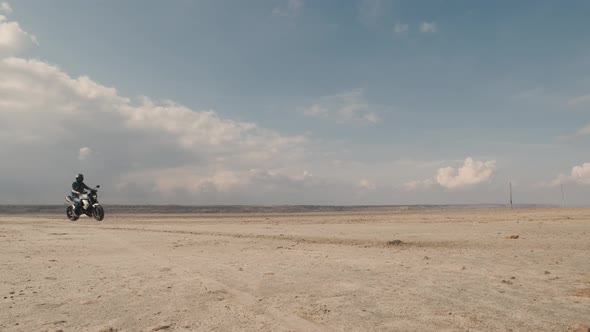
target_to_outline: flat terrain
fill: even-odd
[[[0,215],[0,331],[435,331],[565,331],[573,324],[590,324],[590,209],[532,209],[476,211],[334,212],[289,214],[110,215],[107,207],[107,217],[102,223],[86,218],[71,223],[61,215]]]

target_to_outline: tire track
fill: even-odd
[[[242,233],[219,232],[205,231],[171,230],[141,228],[129,227],[111,227],[89,226],[80,226],[82,227],[103,230],[126,231],[139,232],[177,234],[203,236],[226,237],[252,239],[275,240],[293,242],[307,244],[339,245],[360,247],[367,248],[409,248],[414,247],[423,248],[427,247],[446,248],[464,248],[474,246],[468,241],[409,241],[407,242],[399,240],[370,240],[360,239],[319,237],[295,235],[286,235],[282,234],[278,235],[266,234]]]

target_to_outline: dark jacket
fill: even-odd
[[[86,189],[90,190],[91,188],[87,186],[84,182],[80,182],[76,181],[72,183],[72,189],[81,193]],[[72,192],[72,196],[74,197],[78,197],[78,194]]]

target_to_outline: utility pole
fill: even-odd
[[[510,181],[509,185],[510,191],[509,190],[510,194],[510,207],[512,210],[513,206],[512,191],[512,186]]]
[[[562,183],[561,185],[561,193],[562,203],[562,207],[565,208],[564,192],[563,185]]]

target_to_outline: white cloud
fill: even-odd
[[[88,172],[105,179],[100,183],[112,188],[123,182],[125,187],[118,197],[126,201],[134,200],[133,195],[161,203],[170,192],[207,192],[209,202],[219,202],[216,195],[237,187],[242,195],[256,191],[262,173],[250,174],[251,169],[262,169],[271,173],[263,181],[268,187],[272,181],[282,181],[287,186],[301,184],[301,173],[292,169],[303,159],[308,140],[305,136],[285,136],[273,130],[262,128],[255,124],[227,119],[210,110],[196,110],[170,102],[157,102],[145,97],[136,102],[120,95],[116,89],[99,84],[86,77],[72,78],[57,67],[41,61],[9,57],[0,60],[0,141],[10,143],[0,144],[0,154],[17,156],[0,162],[0,174],[11,174],[11,178],[22,179],[22,164],[32,165],[44,159],[44,170],[52,174],[72,174],[72,161],[88,159],[95,151],[101,151],[101,159],[89,166]],[[92,148],[78,145],[80,141],[93,143]],[[185,203],[191,202],[190,196],[181,196]],[[232,196],[235,200],[225,202],[238,202],[243,196]],[[22,152],[35,148],[35,155]],[[70,156],[72,150],[79,151],[77,156]],[[274,190],[288,190],[277,185]],[[308,172],[305,181],[310,179]]]
[[[7,21],[5,16],[0,15],[0,58],[16,54],[21,51],[37,43],[36,38],[23,30],[17,22],[13,22]]]
[[[430,178],[431,179],[419,180],[415,180],[407,182],[404,184],[404,188],[409,191],[416,191],[430,189],[435,183],[434,179]]]
[[[210,190],[222,192],[227,192],[235,189],[240,186],[245,186],[250,182],[250,178],[245,176],[249,172],[243,172],[220,169],[205,169],[198,167],[182,166],[163,169],[148,170],[130,173],[123,176],[118,186],[122,190],[131,185],[140,185],[149,186],[152,191],[165,195],[173,194],[180,189],[192,194],[198,193]]]
[[[557,186],[562,184],[571,183],[579,184],[584,185],[590,185],[590,162],[588,163],[584,163],[580,166],[574,166],[571,171],[569,175],[561,174],[556,177],[550,184],[552,186]]]
[[[0,13],[10,14],[12,13],[12,9],[10,5],[8,3],[4,2],[3,2],[1,3],[0,4]]]
[[[79,149],[78,158],[80,160],[85,160],[90,157],[93,153],[92,149],[88,147],[83,147]]]
[[[273,9],[272,14],[273,16],[284,17],[288,17],[292,18],[298,16],[301,12],[303,10],[304,4],[303,0],[287,0],[287,2],[285,6],[277,7]]]
[[[578,138],[582,136],[590,135],[590,124],[579,129],[575,132],[571,134],[556,136],[556,140],[560,142],[565,142],[573,140]]]
[[[394,27],[394,33],[397,35],[401,35],[407,33],[409,30],[409,25],[407,24],[400,23],[396,23]]]
[[[438,30],[437,26],[435,22],[422,22],[420,26],[420,31],[424,33],[436,33]]]
[[[590,135],[590,125],[587,126],[582,128],[578,130],[576,134],[579,136],[586,135]]]
[[[449,190],[464,189],[470,188],[476,185],[490,181],[495,171],[496,162],[495,160],[485,161],[477,161],[468,156],[465,160],[462,166],[458,168],[449,167],[439,168],[435,176],[432,178],[407,182],[404,187],[408,190],[412,190],[427,189],[436,183],[444,188]]]
[[[590,163],[585,163],[581,166],[576,166],[572,168],[571,175],[570,175],[576,182],[584,184],[590,184]]]
[[[164,169],[146,170],[124,175],[116,184],[119,191],[124,192],[148,192],[157,193],[162,198],[183,196],[183,201],[191,198],[198,199],[199,204],[217,204],[221,201],[228,201],[234,204],[243,202],[268,204],[272,202],[283,204],[296,204],[295,197],[300,196],[309,196],[326,185],[307,173],[296,175],[290,175],[280,171],[263,169],[229,169],[221,165],[211,167],[181,166]]]
[[[586,95],[575,97],[569,100],[568,105],[576,107],[574,106],[589,105],[590,107],[590,94]]]
[[[447,167],[439,169],[436,176],[437,183],[448,189],[457,189],[469,187],[482,183],[487,182],[490,180],[495,170],[495,166],[496,162],[494,160],[488,161],[477,161],[470,158],[466,158],[462,167],[455,169],[451,167]]]
[[[354,149],[339,142],[320,142],[301,135],[288,135],[248,122],[232,120],[212,110],[185,106],[169,101],[156,101],[148,97],[128,98],[112,87],[101,84],[86,76],[72,77],[58,67],[39,60],[31,60],[2,54],[0,60],[0,155],[7,156],[0,164],[0,198],[2,202],[38,202],[55,203],[56,197],[61,197],[61,186],[67,186],[71,175],[81,171],[86,174],[90,184],[102,184],[105,202],[130,203],[228,204],[348,204],[390,202],[391,189],[378,180],[398,181],[397,174],[411,174],[415,168],[425,167],[436,169],[440,165],[416,166],[410,162],[396,163],[359,162],[354,160]],[[371,111],[361,88],[318,99],[307,110],[309,115],[345,121],[377,122],[380,118]],[[40,185],[50,190],[40,191],[32,198],[29,191],[19,194],[18,188]],[[334,159],[349,161],[337,167],[327,162]],[[319,157],[325,151],[336,152],[328,157]],[[350,195],[361,188],[366,195]],[[370,179],[360,179],[359,174],[371,175]],[[80,164],[79,160],[93,160]]]
[[[363,190],[369,191],[370,190],[374,190],[376,189],[376,185],[371,181],[366,179],[361,179],[358,184],[358,187]]]
[[[368,102],[364,99],[364,93],[363,89],[354,89],[356,90],[346,91],[333,95],[322,97],[316,102],[307,107],[303,108],[303,113],[308,116],[315,117],[333,119],[337,121],[350,121],[376,123],[380,120],[377,114],[370,111]]]
[[[210,110],[196,111],[172,102],[167,102],[162,105],[158,105],[148,98],[143,97],[139,105],[125,104],[121,105],[119,109],[124,118],[127,128],[150,132],[157,132],[172,139],[178,146],[188,150],[202,149],[219,153],[232,152],[234,157],[241,156],[240,151],[247,151],[244,157],[260,160],[268,159],[284,149],[304,143],[306,139],[302,136],[292,137],[284,137],[273,131],[261,128],[252,123],[238,122],[219,117],[215,112]]]
[[[381,190],[371,182],[354,182],[349,180],[373,170],[361,165],[359,170],[330,167],[320,154],[323,148],[303,135],[285,135],[249,122],[237,121],[224,117],[212,110],[200,110],[169,101],[156,101],[148,97],[130,98],[122,95],[113,87],[103,85],[86,76],[72,77],[58,67],[43,61],[2,55],[0,59],[0,143],[0,155],[10,155],[0,165],[0,202],[34,202],[54,203],[59,188],[70,181],[71,174],[84,171],[90,184],[102,184],[105,202],[149,204],[153,203],[200,204],[354,204],[369,197],[350,195],[361,188]],[[344,121],[377,122],[379,117],[368,109],[362,90],[358,89],[319,99],[316,113]],[[41,184],[50,189],[36,193],[34,197],[26,193],[19,194],[18,188]],[[79,161],[93,159],[81,171]],[[41,174],[53,174],[47,178]]]

